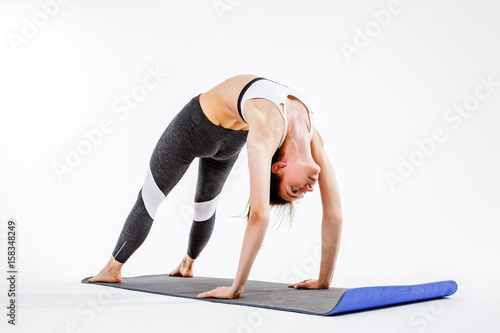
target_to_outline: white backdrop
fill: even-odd
[[[74,281],[97,273],[108,260],[145,176],[150,155],[164,128],[189,99],[235,74],[253,73],[298,89],[313,102],[317,130],[322,134],[340,186],[344,217],[344,231],[333,286],[348,287],[383,284],[406,284],[455,279],[464,293],[474,294],[500,278],[498,263],[500,225],[499,132],[500,81],[499,4],[493,1],[267,1],[207,0],[185,1],[3,1],[0,5],[1,52],[0,71],[0,240],[4,254],[8,218],[18,223],[18,261],[20,285]],[[290,283],[317,276],[321,205],[318,189],[298,204],[293,226],[269,232],[249,278]],[[124,266],[123,276],[167,273],[176,266],[186,250],[197,172],[197,159],[161,206],[148,239]],[[249,179],[245,149],[225,186],[218,206],[216,228],[209,244],[196,263],[195,275],[234,277],[246,220],[229,216],[242,213],[249,196]]]

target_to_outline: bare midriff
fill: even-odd
[[[215,125],[234,130],[248,131],[249,127],[241,118],[238,112],[237,105],[238,98],[240,93],[246,84],[258,76],[254,75],[239,75],[228,79],[204,93],[200,97],[200,104],[203,111],[209,120]]]
[[[203,111],[207,118],[215,125],[232,130],[245,131],[249,131],[249,125],[242,120],[238,112],[237,103],[239,95],[245,85],[258,76],[249,74],[247,75],[239,75],[228,79],[200,95],[200,104]],[[289,96],[287,103],[289,114],[295,112],[294,103],[303,104],[292,96]],[[273,103],[269,101],[256,99],[247,101],[248,105],[254,103],[257,108],[259,104],[267,104],[268,106],[275,107]],[[306,123],[309,124],[308,115],[304,114]],[[288,103],[292,104],[288,107]]]

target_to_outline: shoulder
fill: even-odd
[[[235,86],[242,86],[254,79],[260,76],[252,74],[240,74],[231,77],[225,80],[222,84],[225,84]]]
[[[235,95],[239,94],[245,85],[253,79],[258,77],[257,75],[249,74],[243,74],[230,77],[219,83],[205,93],[210,94],[214,94],[222,96]]]

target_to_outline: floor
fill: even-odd
[[[120,332],[163,332],[167,331],[186,332],[274,332],[279,331],[302,332],[306,331],[323,332],[395,332],[399,333],[424,332],[500,332],[500,323],[495,319],[500,309],[496,299],[491,295],[498,295],[498,288],[492,290],[486,285],[483,290],[460,290],[451,297],[440,299],[328,317],[323,317],[289,312],[215,303],[129,291],[95,285],[86,285],[76,282],[56,284],[45,284],[21,286],[19,290],[16,327],[2,323],[2,327],[7,327],[7,332],[105,332],[109,331]]]

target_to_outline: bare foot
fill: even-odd
[[[193,277],[193,273],[194,261],[196,260],[191,258],[186,254],[177,268],[175,268],[171,273],[170,271],[169,276],[178,276],[189,277]]]
[[[121,269],[124,264],[116,261],[112,256],[108,263],[97,275],[93,277],[88,279],[88,282],[114,282],[118,283],[122,281],[121,273]]]

